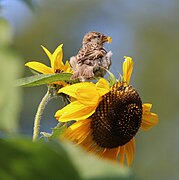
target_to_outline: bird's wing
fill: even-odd
[[[101,58],[105,56],[107,52],[106,51],[106,50],[102,48],[100,49],[94,49],[88,48],[90,49],[85,49],[81,50],[77,56],[77,61],[83,63],[83,62],[88,60],[89,62],[89,60],[93,61],[93,60]]]

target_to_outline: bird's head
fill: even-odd
[[[89,32],[84,36],[83,41],[83,45],[85,45],[89,43],[95,43],[101,45],[102,45],[106,42],[110,43],[112,42],[112,38],[101,33],[97,32]]]

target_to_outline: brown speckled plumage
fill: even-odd
[[[90,78],[94,77],[102,77],[105,75],[106,71],[105,69],[109,69],[109,68],[111,64],[111,60],[112,52],[107,52],[103,47],[104,43],[108,41],[108,37],[98,32],[89,32],[84,36],[82,44],[82,48],[79,51],[77,55],[70,58],[70,62],[71,66],[74,71],[74,73],[71,79],[75,79],[79,78],[83,81]]]

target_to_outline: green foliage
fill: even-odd
[[[78,169],[82,178],[90,180],[98,180],[96,179],[103,180],[101,179],[112,180],[118,179],[122,180],[129,179],[131,180],[136,179],[128,167],[120,165],[119,163],[115,163],[108,160],[102,159],[92,153],[84,151],[81,147],[77,146],[74,146],[74,144],[65,143],[64,141],[63,146],[66,150],[70,156],[71,159],[73,160],[74,164]]]
[[[60,73],[56,74],[41,74],[28,77],[19,79],[16,82],[16,86],[28,87],[37,86],[45,84],[47,84],[58,81],[75,82],[75,81],[70,80],[72,74],[68,73]]]
[[[8,132],[13,132],[17,131],[18,127],[18,117],[20,109],[21,95],[21,90],[20,88],[14,87],[13,82],[21,75],[22,71],[21,65],[20,67],[21,61],[20,62],[21,58],[15,51],[11,49],[11,43],[12,39],[11,34],[11,30],[9,25],[7,21],[1,18],[0,19],[0,80],[1,84],[0,89],[0,112],[1,116],[0,123],[0,130],[2,130]]]
[[[27,139],[17,138],[19,139],[1,139],[0,142],[1,151],[0,156],[1,161],[0,162],[0,179],[42,179],[40,178],[47,179],[72,179],[76,180],[80,179],[80,178],[76,170],[72,164],[67,154],[62,146],[58,144],[50,143],[40,143],[42,142],[33,143]]]
[[[105,159],[99,159],[98,156],[93,155],[95,154],[90,154],[90,153],[83,150],[79,147],[74,146],[74,144],[70,144],[66,142],[62,141],[64,142],[62,144],[67,153],[69,154],[75,165],[78,169],[82,178],[85,179],[91,180],[104,179],[112,180],[119,179],[127,180],[128,179],[132,180],[136,179],[131,173],[129,170],[126,166],[121,166],[117,163],[118,164],[111,163],[111,161],[103,160]],[[58,141],[63,139],[64,138],[59,138],[61,134],[65,131],[66,127],[66,123],[60,123],[54,128],[53,128],[51,133],[41,132],[40,134],[42,135],[40,141],[48,140],[49,141],[53,141],[57,140]]]
[[[50,133],[43,132],[39,133],[43,136],[40,138],[44,138],[43,137],[48,139],[49,140],[53,140],[58,139],[61,134],[63,133],[66,128],[66,125],[65,127],[64,123],[59,122],[57,126],[53,128],[52,129],[51,135]]]
[[[112,74],[109,70],[106,69],[107,73],[109,74],[109,78],[108,79],[110,87],[111,87],[116,83],[116,79],[114,75],[113,76],[113,72]]]
[[[0,46],[1,50],[3,48],[7,48],[10,44],[12,40],[12,34],[9,24],[5,19],[1,18],[0,19]]]
[[[118,165],[105,160],[101,160],[94,156],[73,145],[66,143],[61,143],[61,144],[54,142],[44,143],[46,142],[40,141],[34,143],[30,140],[26,138],[14,138],[12,139],[0,139],[0,160],[0,179],[19,179],[28,180],[35,179],[33,180],[40,179],[48,180],[51,179],[73,180],[86,179],[90,180],[105,179],[113,180],[116,179],[121,179],[125,180],[130,179],[135,179],[127,167]]]

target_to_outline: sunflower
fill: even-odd
[[[125,59],[123,66],[123,80],[117,82],[110,88],[107,81],[102,78],[96,84],[89,82],[82,82],[60,89],[59,92],[67,94],[74,99],[73,101],[62,109],[56,112],[55,116],[59,121],[64,122],[75,120],[76,122],[67,128],[63,136],[75,143],[80,145],[90,152],[94,152],[101,157],[109,159],[113,161],[118,161],[123,164],[126,156],[127,165],[131,165],[134,158],[135,142],[134,138],[139,129],[147,130],[158,123],[158,116],[154,113],[150,112],[152,105],[150,104],[142,104],[141,98],[137,92],[129,83],[133,68],[133,60],[129,57],[124,57]]]
[[[64,72],[68,73],[72,73],[72,70],[70,69],[70,65],[68,61],[64,64],[62,60],[63,60],[63,50],[62,48],[63,44],[62,44],[58,46],[55,51],[51,54],[48,49],[43,46],[41,46],[47,55],[50,61],[51,67],[49,67],[42,63],[34,61],[28,62],[24,65],[34,70],[43,74],[52,74]],[[66,85],[66,83],[61,81],[62,82],[55,82],[52,84],[58,84],[64,86]]]

